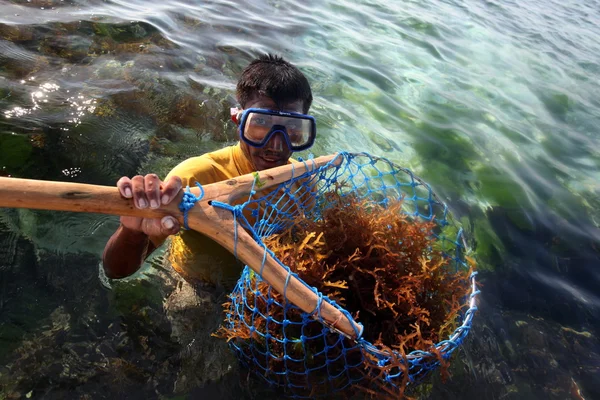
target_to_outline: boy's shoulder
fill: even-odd
[[[223,167],[232,163],[232,145],[224,148],[198,156],[192,157],[185,160],[180,163],[171,170],[165,180],[172,176],[179,176],[183,181],[184,186],[199,182],[203,184],[212,183],[224,179],[222,171]]]
[[[183,161],[174,168],[175,169],[182,167],[188,167],[205,168],[212,165],[226,163],[230,161],[232,156],[231,145],[223,148],[197,156],[191,157]]]

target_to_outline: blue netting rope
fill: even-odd
[[[231,340],[230,345],[241,361],[271,385],[283,387],[289,396],[297,398],[310,398],[325,396],[365,382],[367,367],[378,372],[377,380],[388,387],[402,389],[405,384],[416,384],[440,365],[439,353],[445,361],[460,346],[469,332],[476,308],[476,298],[479,293],[476,284],[476,271],[469,278],[470,293],[465,300],[466,310],[462,314],[460,323],[451,336],[436,344],[432,351],[416,350],[405,355],[389,350],[384,351],[361,337],[353,341],[331,328],[321,317],[320,308],[321,302],[329,302],[351,320],[350,312],[305,283],[318,297],[318,304],[313,313],[305,313],[286,300],[287,281],[299,275],[275,258],[287,273],[286,286],[282,294],[284,301],[278,301],[273,290],[254,272],[246,266],[231,295],[231,304],[224,324],[230,329],[246,329],[250,337]],[[343,153],[339,155],[344,159],[338,166],[330,164],[292,178],[273,189],[254,193],[255,186],[249,197],[243,204],[235,205],[213,202],[213,206],[231,210],[236,220],[264,249],[263,262],[267,254],[274,255],[264,244],[262,239],[293,226],[295,216],[304,215],[316,218],[326,205],[325,193],[336,191],[342,196],[352,194],[385,207],[392,200],[403,199],[403,212],[413,217],[436,224],[435,238],[456,270],[469,270],[465,255],[468,250],[463,231],[453,219],[446,205],[440,201],[428,185],[409,170],[398,166],[386,159],[375,157],[365,153]],[[280,321],[272,316],[276,308],[283,317]],[[397,368],[400,359],[405,368]]]
[[[188,212],[193,208],[195,204],[203,198],[204,194],[204,189],[200,183],[196,182],[196,186],[200,188],[200,194],[196,197],[191,191],[189,185],[187,186],[182,198],[178,207],[183,214],[184,224],[184,229],[189,229],[188,222]]]

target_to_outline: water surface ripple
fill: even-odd
[[[235,105],[235,79],[250,59],[264,52],[280,53],[306,72],[316,95],[312,111],[318,121],[319,140],[311,151],[317,155],[343,150],[368,152],[388,158],[420,174],[451,207],[468,231],[482,270],[483,296],[471,341],[458,356],[461,372],[448,385],[436,384],[429,398],[502,398],[517,392],[520,398],[600,398],[598,324],[600,313],[600,138],[600,0],[569,1],[458,0],[362,1],[329,0],[175,1],[98,1],[29,0],[0,2],[0,175],[111,184],[120,176],[150,172],[164,174],[179,161],[235,142],[235,129],[228,119],[228,107]],[[15,345],[41,329],[35,321],[57,315],[51,311],[64,306],[75,316],[77,297],[67,283],[82,278],[97,291],[97,263],[103,246],[117,223],[114,218],[0,209],[0,359],[15,364]],[[78,265],[83,272],[66,272],[65,263]],[[33,320],[22,317],[24,304],[33,311]],[[11,389],[0,380],[0,394]],[[49,383],[47,393],[61,393]],[[48,301],[33,302],[35,295]]]

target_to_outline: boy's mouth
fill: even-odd
[[[271,156],[265,155],[260,157],[267,162],[272,163],[277,162],[281,160],[281,157],[275,156]]]
[[[260,165],[255,165],[260,169],[267,169],[276,167],[281,165],[283,164],[282,160],[284,159],[280,156],[270,155],[261,155],[257,157],[256,163]]]

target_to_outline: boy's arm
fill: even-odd
[[[106,276],[114,279],[127,277],[138,271],[146,258],[166,240],[168,236],[178,233],[180,229],[179,222],[173,217],[168,216],[161,219],[146,219],[127,217],[121,217],[121,225],[108,241],[103,252],[103,265]],[[169,204],[176,196],[183,187],[196,181],[195,176],[205,176],[210,177],[212,173],[212,165],[201,156],[186,160],[176,167],[166,176],[164,184],[154,175],[157,179],[148,181],[147,177],[121,178],[117,184],[122,195],[127,198],[133,198],[136,207],[141,208],[152,207],[152,199],[157,203],[153,205]],[[146,201],[146,207],[140,204],[140,200]],[[167,194],[166,203],[164,198]]]
[[[171,216],[156,219],[121,216],[120,220],[121,224],[106,244],[103,254],[103,266],[106,276],[113,279],[130,276],[138,270],[148,255],[164,242],[169,235],[177,233],[180,229],[179,223],[175,217]],[[162,182],[155,173],[144,176],[136,176],[132,178],[123,177],[116,183],[119,191],[123,197],[133,199],[134,206],[139,209],[156,208],[168,204],[176,197],[182,186],[182,180],[174,175]]]
[[[155,237],[151,239],[149,236],[142,232],[132,230],[121,225],[113,235],[112,235],[105,247],[103,254],[103,264],[106,276],[112,279],[116,279],[126,277],[131,275],[139,269],[146,258],[157,248],[163,243],[166,238]]]

